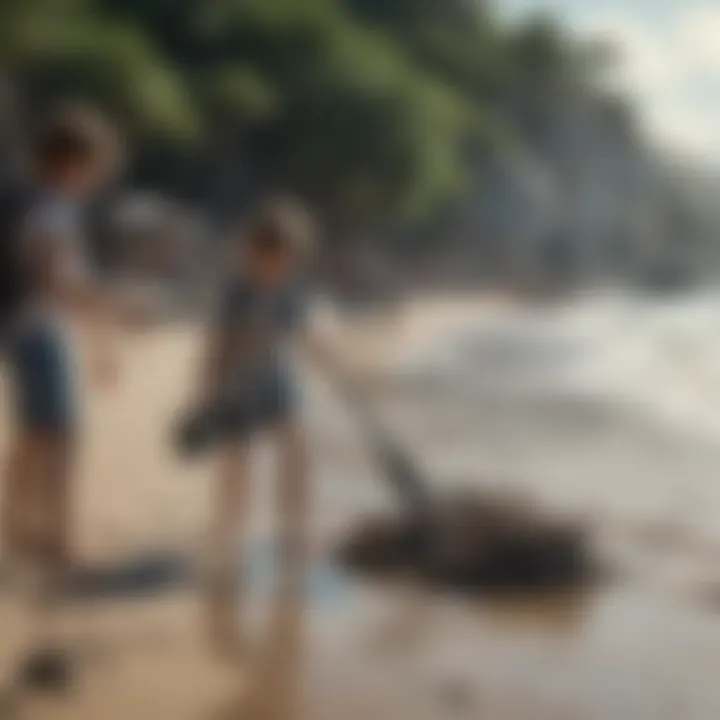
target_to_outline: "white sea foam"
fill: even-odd
[[[402,355],[398,366],[408,372],[433,369],[471,379],[518,385],[573,390],[632,405],[688,431],[702,433],[720,439],[720,293],[709,293],[666,299],[616,294],[586,296],[564,306],[549,308],[528,307],[509,310],[465,312],[462,319],[443,325],[413,344],[412,351]]]

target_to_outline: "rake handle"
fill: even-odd
[[[433,500],[429,485],[423,474],[408,453],[381,423],[371,410],[355,385],[345,378],[340,378],[336,374],[334,378],[336,387],[353,413],[372,452],[382,469],[384,478],[396,493],[400,500],[415,517],[428,518],[432,516]]]

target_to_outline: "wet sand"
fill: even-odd
[[[327,552],[338,535],[361,513],[383,507],[389,500],[353,429],[352,422],[321,381],[308,377],[307,420],[315,457],[315,559],[304,604],[272,601],[272,489],[265,452],[259,457],[258,512],[251,531],[249,587],[244,605],[253,642],[266,650],[253,661],[232,668],[211,657],[201,636],[197,600],[192,588],[156,597],[77,605],[64,619],[68,634],[76,638],[88,662],[79,687],[66,699],[27,698],[19,716],[40,720],[257,718],[299,720],[486,718],[490,720],[649,720],[714,719],[720,716],[720,613],[720,573],[715,566],[720,550],[713,538],[714,473],[720,450],[709,443],[678,434],[609,399],[562,392],[546,380],[519,383],[531,374],[498,355],[505,341],[496,328],[484,334],[481,327],[468,347],[472,357],[449,366],[420,358],[426,328],[416,329],[402,352],[397,347],[400,330],[386,330],[373,358],[367,337],[379,338],[377,329],[345,331],[344,344],[354,337],[375,380],[367,385],[392,426],[414,449],[438,482],[520,487],[554,508],[588,515],[596,524],[601,549],[620,570],[612,585],[589,596],[514,603],[472,603],[400,586],[382,586],[347,577],[326,563]],[[117,393],[94,398],[89,409],[90,433],[77,500],[78,542],[87,558],[108,560],[165,549],[197,549],[210,501],[209,466],[179,464],[166,444],[167,425],[192,366],[193,333],[180,328],[133,340],[124,348],[124,375]],[[4,659],[27,641],[27,615],[12,597],[0,597]]]

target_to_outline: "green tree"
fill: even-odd
[[[266,188],[290,189],[307,197],[340,229],[366,224],[424,220],[447,212],[477,180],[486,157],[516,143],[544,146],[569,96],[590,90],[594,66],[590,53],[582,56],[550,20],[542,17],[518,29],[500,27],[484,2],[463,0],[104,0],[6,0],[0,6],[0,59],[33,110],[57,96],[78,95],[93,97],[121,117],[132,134],[138,177],[234,208],[245,197]]]

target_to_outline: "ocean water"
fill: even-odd
[[[460,372],[469,363],[495,381],[524,386],[528,384],[577,390],[646,408],[702,432],[720,435],[720,291],[666,299],[642,296],[611,294],[583,297],[563,306],[522,308],[466,319],[463,325],[429,341],[421,352],[407,359],[403,367],[410,371],[422,368],[451,371],[454,364]]]
[[[426,472],[428,481],[441,486],[460,484],[523,493],[543,508],[586,520],[599,553],[612,570],[608,586],[575,600],[560,622],[549,622],[537,598],[528,598],[522,614],[460,603],[451,598],[415,596],[414,603],[398,601],[390,589],[381,597],[386,609],[397,607],[392,637],[371,659],[349,668],[345,660],[355,632],[368,648],[366,614],[353,605],[342,625],[341,648],[322,669],[323,698],[342,687],[343,702],[373,697],[397,709],[387,717],[451,717],[458,696],[466,717],[593,720],[702,720],[720,717],[720,694],[716,680],[720,659],[720,431],[720,377],[715,326],[720,317],[720,297],[709,293],[668,300],[612,294],[589,296],[555,307],[473,307],[435,325],[432,332],[418,332],[403,348],[371,397],[375,411]],[[331,481],[343,505],[362,506],[369,483],[382,485],[375,476],[344,485],[335,473]],[[328,414],[317,412],[327,426]]]
[[[437,481],[473,483],[526,492],[545,506],[589,519],[610,556],[637,576],[683,592],[720,582],[720,395],[720,293],[707,293],[669,299],[613,294],[586,296],[564,305],[514,308],[469,316],[399,360],[393,374],[396,389],[384,390],[385,414]]]

